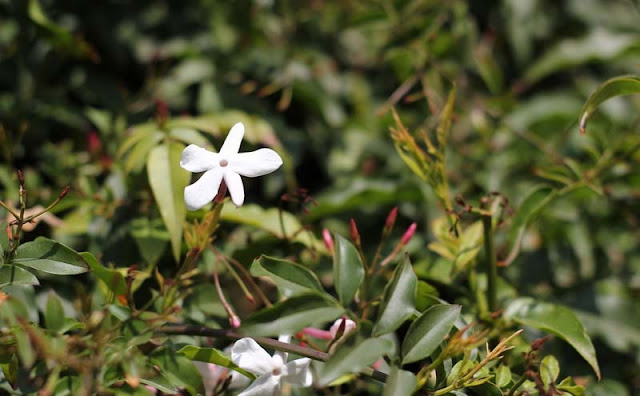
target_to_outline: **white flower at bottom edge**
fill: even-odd
[[[258,378],[246,389],[237,396],[277,396],[281,394],[281,383],[285,382],[295,385],[306,387],[311,386],[312,382],[312,375],[309,368],[310,364],[310,358],[305,358],[297,359],[287,363],[287,353],[276,351],[272,357],[255,341],[250,338],[242,338],[235,343],[232,348],[231,355],[232,361],[240,367],[258,376]],[[288,342],[290,338],[281,337],[279,341]]]
[[[218,193],[222,180],[224,180],[231,196],[233,202],[237,207],[243,204],[245,196],[241,176],[250,177],[261,176],[273,172],[282,165],[282,159],[275,151],[265,148],[245,153],[238,153],[244,134],[244,124],[236,123],[231,129],[219,152],[215,153],[193,144],[186,147],[182,153],[180,163],[181,167],[193,173],[204,172],[200,179],[185,188],[184,195],[186,207],[190,210],[198,210],[213,200]]]

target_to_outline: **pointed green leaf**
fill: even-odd
[[[34,241],[25,243],[19,246],[16,252],[14,263],[18,264],[52,274],[63,275],[71,275],[83,273],[88,271],[89,267],[81,255],[70,248],[56,241],[43,237],[39,237]]]
[[[580,128],[581,132],[585,132],[587,120],[599,105],[611,98],[618,96],[636,94],[640,94],[640,77],[636,76],[619,76],[608,80],[597,88],[596,91],[591,94],[581,111],[580,124]]]
[[[334,244],[333,267],[334,283],[341,303],[346,306],[350,304],[354,297],[364,277],[364,267],[357,249],[353,244],[339,234],[334,234]]]
[[[122,295],[127,293],[127,285],[123,275],[119,272],[113,269],[107,268],[100,264],[94,255],[89,252],[82,252],[80,254],[85,260],[97,278],[104,282],[107,287],[117,295]]]
[[[241,368],[232,362],[231,359],[222,352],[214,348],[203,348],[190,345],[187,345],[176,352],[181,354],[192,360],[215,364],[219,366],[226,367],[240,373],[253,380],[257,377],[254,374]]]
[[[385,334],[394,331],[406,320],[412,315],[415,309],[415,300],[417,283],[417,279],[408,256],[395,269],[391,280],[384,290],[382,302],[378,310],[378,317],[375,325],[373,331],[374,336]]]
[[[277,336],[283,334],[292,334],[305,327],[314,326],[318,326],[327,322],[334,320],[344,313],[344,308],[340,306],[330,296],[324,297],[318,294],[314,293],[312,294],[302,294],[277,303],[272,306],[259,311],[243,322],[241,329],[243,334],[255,336]]]
[[[354,336],[350,340],[338,346],[336,350],[324,364],[320,368],[318,374],[317,383],[321,385],[326,385],[337,379],[343,375],[349,373],[357,373],[362,369],[373,364],[380,358],[385,355],[392,355],[395,349],[393,341],[387,338],[370,338],[362,340],[358,337]],[[356,341],[355,343],[349,341]]]
[[[186,208],[184,202],[184,189],[190,181],[190,173],[180,168],[180,157],[184,148],[184,144],[173,142],[166,143],[153,148],[149,155],[147,163],[147,174],[152,191],[159,208],[161,216],[169,233],[174,259],[179,262],[182,238],[183,224],[186,217]]]
[[[513,320],[521,324],[549,332],[568,342],[592,367],[598,378],[600,378],[600,371],[593,345],[582,324],[571,309],[560,305],[542,302],[538,302],[531,298],[518,298],[510,303],[506,309],[504,315],[506,319]]]
[[[409,328],[402,344],[402,364],[414,362],[425,358],[432,354],[449,333],[459,315],[462,307],[458,305],[439,304],[433,306],[424,312]]]
[[[417,384],[417,378],[412,372],[403,370],[394,366],[390,372],[384,387],[383,396],[410,395],[413,393]]]
[[[18,266],[12,265],[5,265],[0,268],[0,287],[11,284],[18,285],[16,284],[29,285],[40,285],[37,277],[30,272]]]
[[[287,296],[313,291],[318,291],[323,292],[323,289],[316,275],[309,269],[299,264],[289,261],[263,255],[253,262],[250,271],[253,276],[265,276],[270,278],[278,287],[281,293]]]

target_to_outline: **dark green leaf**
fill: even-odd
[[[160,211],[161,216],[169,233],[174,259],[179,262],[182,239],[183,224],[186,217],[186,208],[184,202],[184,189],[190,181],[190,174],[180,167],[181,154],[184,148],[183,144],[169,141],[152,149],[147,159],[147,174],[152,191]]]
[[[402,365],[420,360],[432,354],[449,333],[460,313],[461,306],[455,305],[440,304],[433,306],[426,311],[414,322],[410,326],[402,344]]]
[[[401,264],[395,268],[391,281],[387,285],[384,290],[382,302],[378,310],[378,317],[373,330],[373,336],[385,334],[395,330],[406,320],[412,315],[415,309],[415,301],[417,278],[414,272],[409,258],[405,257]]]
[[[344,308],[338,305],[336,301],[329,296],[325,297],[315,293],[295,296],[283,301],[278,302],[271,307],[263,309],[253,315],[243,323],[240,329],[243,334],[251,335],[270,336],[277,336],[281,334],[292,334],[305,327],[313,326],[317,326],[336,319],[344,312]]]
[[[384,389],[383,396],[410,395],[413,393],[417,384],[417,378],[412,372],[403,370],[397,367],[393,367],[385,384]]]
[[[395,348],[393,343],[390,339],[384,338],[370,338],[354,344],[347,342],[339,345],[335,352],[331,356],[321,367],[318,374],[317,382],[322,385],[326,385],[337,379],[341,376],[348,373],[357,373],[362,369],[374,363],[380,358],[385,355],[392,355]],[[360,338],[355,336],[351,340]]]
[[[277,285],[279,289],[285,296],[289,296],[311,291],[324,291],[315,274],[310,270],[302,265],[289,261],[263,255],[253,262],[250,271],[253,276],[264,276],[268,277]]]
[[[595,92],[591,94],[581,111],[580,124],[580,128],[581,132],[585,132],[587,120],[599,105],[611,98],[618,96],[636,94],[640,93],[640,77],[634,76],[619,76],[608,80],[597,88]]]
[[[338,234],[334,234],[334,246],[333,266],[334,284],[339,297],[342,304],[346,306],[350,304],[354,297],[364,277],[364,267],[357,249],[353,244],[343,237]]]
[[[42,237],[38,237],[35,241],[25,243],[19,246],[16,252],[14,263],[39,270],[45,272],[60,275],[71,275],[83,273],[88,271],[89,267],[81,255],[70,248],[60,243],[50,239]]]
[[[11,284],[36,285],[40,285],[37,277],[30,272],[18,266],[12,265],[5,265],[0,268],[0,287],[2,287]]]
[[[506,319],[513,320],[524,325],[540,329],[554,334],[569,343],[592,367],[598,378],[600,378],[600,370],[596,357],[596,353],[592,343],[583,326],[572,310],[566,307],[549,303],[542,302],[538,302],[531,298],[520,298],[511,302],[506,309],[504,314]]]
[[[210,363],[231,369],[240,373],[253,380],[257,377],[254,374],[241,368],[232,362],[231,359],[222,352],[214,348],[203,348],[190,345],[186,345],[177,352],[192,360]]]

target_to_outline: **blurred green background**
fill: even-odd
[[[594,339],[604,380],[588,388],[589,395],[631,395],[640,393],[640,187],[639,154],[624,151],[638,144],[640,97],[610,99],[592,118],[585,136],[578,133],[577,120],[587,96],[608,77],[637,73],[640,65],[640,2],[633,0],[541,0],[461,1],[457,0],[155,1],[0,0],[0,198],[15,202],[17,198],[16,168],[24,170],[29,190],[29,206],[48,203],[68,183],[73,192],[55,209],[64,226],[40,225],[28,238],[48,234],[77,248],[100,252],[104,261],[122,267],[155,260],[166,272],[174,269],[167,238],[145,179],[144,159],[157,141],[135,146],[129,139],[147,123],[163,117],[189,117],[208,134],[204,142],[218,148],[231,124],[242,119],[251,135],[243,145],[243,151],[268,144],[285,155],[285,171],[246,183],[248,203],[287,208],[317,235],[324,226],[348,236],[348,218],[357,219],[364,244],[376,244],[388,210],[398,204],[402,227],[417,221],[419,234],[408,246],[419,277],[447,285],[448,274],[438,269],[438,256],[425,247],[434,239],[429,223],[443,214],[432,192],[410,173],[394,149],[389,134],[392,106],[411,130],[432,129],[453,83],[457,88],[455,118],[448,146],[448,174],[453,192],[472,205],[491,190],[506,196],[516,211],[529,190],[541,182],[562,187],[575,175],[594,171],[603,155],[621,159],[597,175],[592,189],[580,189],[551,203],[526,232],[520,257],[501,272],[518,293],[572,306]],[[553,341],[546,348],[560,359],[563,375],[592,376],[589,367],[565,344]],[[237,255],[253,258],[267,248],[246,242],[242,232],[230,226],[221,231],[242,241],[223,248]],[[136,232],[147,232],[154,248],[143,248]],[[507,254],[506,236],[498,234],[498,254]],[[287,252],[289,248],[278,243],[268,249]]]

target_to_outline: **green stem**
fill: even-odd
[[[524,374],[514,385],[510,390],[507,396],[513,396],[517,390],[527,379],[527,378]]]
[[[487,300],[489,311],[490,313],[498,311],[497,292],[497,267],[495,249],[493,237],[493,231],[492,216],[484,214],[482,219],[484,234],[485,263],[485,267],[487,278]]]

